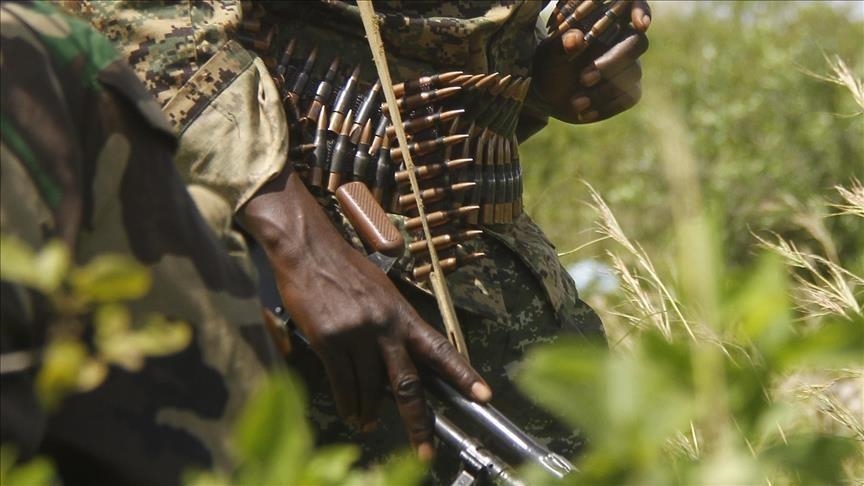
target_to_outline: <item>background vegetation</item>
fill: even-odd
[[[590,445],[567,482],[582,484],[863,484],[864,476],[864,188],[859,181],[864,178],[864,20],[850,15],[851,3],[706,2],[682,13],[661,2],[653,2],[652,47],[644,57],[643,100],[636,108],[609,121],[577,128],[554,122],[525,145],[526,207],[557,245],[566,264],[593,257],[614,269],[620,288],[610,293],[583,293],[604,317],[613,352],[572,342],[536,349],[518,376],[528,393],[587,435]],[[230,476],[191,471],[185,480],[193,484],[413,484],[422,476],[422,467],[407,455],[372,470],[351,470],[358,449],[349,445],[312,450],[311,429],[303,424],[305,398],[294,379],[279,375],[264,388],[238,424],[235,439],[239,468]],[[5,242],[3,276],[43,290],[73,317],[81,311],[77,302],[99,283],[120,277],[141,283],[136,269],[124,265],[71,270],[61,250],[49,248],[32,255]],[[64,393],[97,385],[105,365],[138,366],[118,359],[134,348],[142,358],[153,348],[149,334],[128,331],[121,308],[105,307],[105,345],[92,355],[55,344],[58,366],[44,368],[45,402],[57,401]],[[0,452],[0,484],[50,483],[51,465],[42,459],[14,468],[14,450]],[[26,282],[27,270],[15,275],[7,257],[14,248],[18,259],[57,268],[50,282]],[[816,77],[846,73],[845,86]],[[103,297],[87,297],[88,310],[105,304]],[[524,471],[535,484],[550,481],[535,471]],[[56,294],[61,280],[75,293]],[[182,343],[182,326],[174,334],[175,347]]]

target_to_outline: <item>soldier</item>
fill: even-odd
[[[231,468],[228,439],[233,421],[273,357],[260,320],[260,306],[249,262],[230,254],[202,218],[173,162],[174,131],[139,80],[109,42],[80,20],[69,18],[48,2],[2,4],[2,165],[0,223],[4,235],[15,235],[36,249],[57,237],[67,244],[78,264],[105,253],[126,254],[148,266],[154,278],[153,290],[130,308],[138,318],[155,311],[190,323],[194,334],[192,345],[175,355],[148,360],[143,370],[135,374],[113,369],[104,384],[94,391],[69,397],[55,414],[46,414],[35,402],[33,368],[2,374],[2,441],[15,443],[22,458],[40,452],[52,456],[65,483],[174,484],[191,466],[227,471]],[[378,371],[388,365],[403,416],[415,421],[427,413],[410,356],[445,375],[467,395],[479,400],[488,399],[489,389],[441,335],[422,321],[381,272],[358,255],[338,262],[310,264],[317,256],[297,251],[297,239],[282,240],[282,231],[316,239],[311,248],[330,255],[353,252],[295,176],[270,166],[271,176],[243,194],[242,223],[267,251],[280,256],[273,269],[283,289],[283,295],[298,299],[290,305],[298,322],[326,317],[310,337],[326,341],[340,325],[374,324],[375,335],[353,334],[355,340],[367,339],[380,348],[382,363],[358,379],[385,380]],[[2,353],[38,353],[52,329],[48,307],[19,285],[2,282]],[[217,202],[206,206],[211,223],[233,210],[211,188],[192,187],[198,199]],[[431,432],[419,430],[412,437],[421,453],[431,454]],[[349,309],[322,305],[339,300],[356,303]],[[282,118],[281,110],[272,114],[275,127]]]
[[[114,42],[162,106],[181,138],[176,162],[187,181],[204,186],[227,202],[236,219],[254,233],[256,222],[286,219],[327,223],[306,216],[306,207],[290,202],[281,211],[258,211],[251,194],[274,195],[283,190],[303,195],[299,177],[281,172],[285,154],[315,140],[290,131],[299,118],[331,113],[335,107],[321,103],[325,79],[338,56],[346,72],[359,65],[362,84],[356,91],[366,101],[375,95],[374,73],[355,5],[336,2],[276,2],[246,8],[235,2],[129,5],[81,1],[74,7]],[[454,70],[481,76],[464,80],[466,87],[495,72],[534,79],[513,120],[506,119],[507,135],[522,139],[539,129],[550,115],[570,122],[585,123],[609,117],[632,106],[637,100],[640,73],[637,60],[648,46],[643,34],[651,20],[645,2],[615,2],[628,8],[617,14],[635,27],[608,50],[588,50],[590,29],[569,28],[571,19],[601,2],[563,2],[551,25],[558,27],[547,41],[536,35],[539,2],[448,2],[381,6],[382,31],[397,82]],[[483,254],[482,258],[448,276],[474,364],[496,391],[496,405],[520,424],[565,454],[573,454],[580,444],[574,436],[560,437],[560,429],[514,389],[509,376],[530,344],[551,341],[566,332],[602,339],[600,319],[577,297],[576,290],[547,239],[525,213],[501,220],[494,216],[482,222],[483,236],[464,243],[464,254]],[[323,360],[332,391],[332,399],[313,359],[300,352],[291,357],[306,374],[322,441],[351,437],[351,431],[334,418],[336,410],[370,434],[362,440],[369,450],[389,450],[399,436],[389,419],[376,423],[382,369],[387,368],[392,384],[400,369],[413,369],[407,357],[394,366],[381,366],[382,350],[374,337],[379,331],[356,320],[359,311],[375,316],[378,303],[366,293],[384,282],[345,290],[342,299],[321,302],[320,283],[344,280],[342,273],[326,271],[344,258],[361,267],[355,253],[300,237],[287,256],[302,254],[303,280],[276,279],[293,319],[311,338],[317,357]],[[406,408],[398,392],[411,389],[411,404],[419,395],[409,386],[393,386],[413,445],[429,456],[430,424],[421,406]],[[423,318],[438,322],[436,306],[414,283],[398,283]],[[260,231],[263,244],[293,240],[306,234],[294,227],[272,232]],[[287,54],[293,74],[277,72],[277,65],[294,39],[296,52]],[[333,136],[364,132],[344,123],[333,127]],[[474,377],[462,383],[465,394],[480,380]],[[332,98],[347,82],[331,81]],[[302,126],[318,128],[319,140],[327,138],[323,126],[316,123]],[[299,105],[303,100],[318,101],[315,111]],[[282,255],[270,249],[271,264],[277,265]],[[289,101],[288,118],[283,114],[282,97]],[[519,195],[506,200],[514,209]],[[407,227],[411,216],[399,215]],[[410,354],[422,361],[424,352]],[[503,84],[496,96],[508,92]],[[318,322],[337,323],[319,328]],[[292,57],[303,58],[294,66]]]

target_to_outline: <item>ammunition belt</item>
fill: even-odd
[[[522,212],[522,177],[515,130],[523,100],[528,92],[530,79],[498,74],[468,74],[456,71],[431,75],[400,83],[394,87],[410,147],[399,147],[379,82],[360,79],[361,66],[350,66],[338,59],[319,59],[318,49],[311,45],[303,47],[293,40],[278,52],[278,60],[264,58],[281,93],[289,123],[291,142],[288,160],[314,194],[326,197],[347,181],[361,181],[368,186],[375,199],[386,211],[404,216],[404,229],[413,240],[406,246],[412,258],[406,263],[416,281],[424,280],[431,270],[426,260],[426,245],[403,161],[404,150],[411,150],[435,247],[441,256],[441,266],[446,272],[483,255],[466,251],[460,244],[483,233],[479,225],[509,223]],[[259,52],[272,51],[273,30],[249,21],[237,39]]]

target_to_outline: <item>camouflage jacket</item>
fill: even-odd
[[[188,323],[194,335],[191,344],[180,353],[148,359],[139,372],[113,366],[100,386],[89,392],[69,395],[54,413],[46,413],[36,400],[38,358],[33,366],[2,373],[1,435],[3,443],[13,442],[21,459],[36,453],[49,454],[66,484],[175,484],[189,467],[229,471],[232,466],[228,440],[237,415],[265,370],[256,353],[267,336],[258,318],[260,307],[251,274],[241,261],[230,256],[199,214],[173,164],[173,130],[145,88],[107,40],[83,21],[68,17],[46,2],[3,3],[0,7],[2,118],[0,198],[0,230],[36,249],[57,238],[68,245],[75,263],[84,264],[99,255],[116,254],[129,257],[148,267],[154,285],[142,299],[129,303],[132,325],[140,325],[153,312]],[[38,356],[47,342],[65,328],[48,299],[16,282],[1,282],[0,351]],[[81,340],[91,339],[91,331],[82,333]]]
[[[136,4],[80,1],[70,5],[113,41],[164,108],[180,137],[177,162],[187,181],[211,187],[237,210],[261,185],[284,167],[286,150],[292,143],[277,88],[269,76],[281,49],[293,38],[302,52],[318,47],[320,57],[329,60],[339,55],[344,61],[362,67],[361,77],[368,80],[376,78],[356,6],[340,1],[304,2],[261,2],[250,6],[231,1],[159,2]],[[494,71],[524,76],[531,73],[531,59],[537,42],[536,23],[543,2],[521,1],[491,2],[376,2],[376,9],[383,20],[382,32],[395,82],[451,69],[483,73]],[[578,298],[574,284],[558,260],[553,246],[528,216],[523,214],[510,224],[485,226],[486,236],[465,244],[469,251],[484,252],[488,239],[498,240],[530,268],[562,322],[593,333],[599,330],[596,318]],[[462,267],[447,278],[457,307],[507,323],[506,297],[495,280],[508,277],[497,274],[495,261],[483,260]],[[520,119],[520,131],[526,134],[545,122],[542,118]]]

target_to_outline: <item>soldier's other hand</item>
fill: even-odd
[[[569,123],[589,123],[609,118],[634,106],[641,98],[641,67],[638,59],[648,49],[648,42],[645,32],[650,24],[650,9],[645,1],[617,3],[629,10],[631,26],[607,25],[602,29],[622,29],[615,44],[607,49],[595,41],[589,47],[585,41],[586,34],[576,28],[567,29],[561,36],[553,36],[538,47],[536,54],[532,90],[549,115]]]
[[[308,338],[313,349],[324,364],[339,413],[361,431],[375,427],[379,403],[386,383],[391,388],[411,443],[422,459],[433,456],[433,421],[427,407],[416,364],[423,364],[451,383],[466,396],[484,402],[491,398],[491,391],[486,383],[445,338],[421,318],[384,273],[346,243],[295,174],[269,183],[241,211],[241,221],[266,252],[285,306],[293,320]]]

